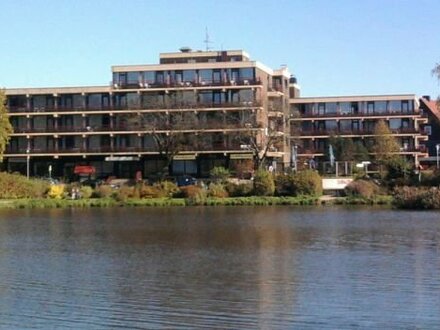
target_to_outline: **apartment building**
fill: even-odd
[[[106,86],[43,88],[28,88],[6,89],[7,105],[14,130],[7,150],[4,156],[4,165],[7,170],[41,176],[47,175],[50,167],[53,176],[71,177],[77,165],[93,166],[98,176],[134,177],[135,173],[141,171],[145,177],[163,171],[168,155],[173,156],[170,168],[175,175],[184,173],[205,177],[213,166],[225,166],[231,168],[263,158],[269,163],[281,168],[290,164],[289,94],[298,95],[299,89],[286,67],[274,70],[252,59],[243,50],[215,51],[194,51],[183,47],[180,52],[162,53],[158,64],[112,66],[112,83]]]
[[[290,99],[291,109],[291,119],[292,127],[299,127],[299,129],[291,134],[297,141],[291,144],[296,148],[298,157],[305,159],[315,159],[323,161],[328,160],[329,140],[332,137],[350,138],[354,143],[358,143],[370,150],[374,143],[374,130],[379,120],[383,120],[389,127],[401,148],[398,154],[410,160],[417,165],[420,159],[427,156],[427,150],[424,143],[429,139],[424,127],[428,120],[426,113],[421,109],[420,100],[414,95],[375,95],[373,96],[351,96],[296,98]]]

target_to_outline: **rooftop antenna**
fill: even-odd
[[[208,45],[212,43],[212,42],[209,37],[208,30],[208,29],[209,28],[205,27],[205,40],[203,42],[205,43],[206,51],[212,50],[210,49],[212,48]]]

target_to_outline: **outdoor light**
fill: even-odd
[[[30,175],[30,159],[29,152],[30,154],[30,149],[26,149],[26,155],[27,153],[26,160],[26,164],[27,168],[26,166],[27,179],[29,179]]]

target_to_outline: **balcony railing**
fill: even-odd
[[[146,126],[138,125],[96,125],[83,127],[79,126],[64,126],[37,128],[15,127],[14,130],[14,134],[23,134],[62,133],[72,133],[79,132],[77,133],[98,132],[118,132],[135,131],[137,132],[158,130],[161,131],[197,131],[213,129],[221,130],[230,129],[256,129],[261,128],[261,124],[248,122],[249,123],[224,122],[221,120],[208,120],[208,121],[177,124],[172,124],[144,125]]]
[[[332,129],[312,129],[308,130],[302,129],[300,135],[303,136],[319,136],[342,135],[374,135],[374,129],[345,130]],[[426,134],[424,131],[413,128],[401,128],[397,129],[391,129],[392,134],[422,134],[422,135]]]
[[[159,82],[133,82],[115,81],[110,84],[115,89],[139,89],[162,88],[180,88],[203,87],[210,87],[233,86],[240,86],[261,85],[262,81],[258,78],[254,79],[250,78],[245,78],[237,80],[220,80],[216,81],[212,80],[188,81],[181,81]]]
[[[297,153],[300,155],[323,154],[327,154],[328,152],[328,148],[307,148],[299,147]],[[400,148],[399,153],[424,153],[428,152],[426,146],[420,145],[422,146],[416,147],[411,146],[404,148],[405,147]]]
[[[126,110],[153,110],[151,109],[160,110],[181,110],[213,108],[244,108],[261,107],[262,103],[259,101],[241,101],[243,102],[203,103],[177,103],[173,104],[169,103],[139,104],[118,105],[108,106],[87,106],[67,107],[63,106],[53,107],[33,107],[29,108],[23,107],[13,107],[9,106],[8,109],[9,113],[30,113],[53,112],[73,112],[96,111]]]
[[[9,146],[5,153],[6,155],[11,154],[29,155],[40,154],[68,154],[101,153],[151,153],[158,152],[158,149],[152,146],[150,147],[112,146],[90,147],[85,148],[81,147],[61,147],[31,148],[28,153],[27,150],[23,148],[14,148]],[[214,144],[200,145],[187,145],[182,147],[181,151],[188,152],[205,152],[228,151],[239,151],[243,152],[243,150],[239,144],[229,143],[212,143]]]
[[[407,116],[422,115],[421,111],[416,110],[408,111],[394,110],[390,110],[385,112],[378,112],[374,113],[361,111],[357,112],[344,113],[340,112],[327,113],[311,112],[306,112],[292,118],[296,119],[313,118],[325,118],[336,117],[341,118],[348,117],[372,117],[383,116],[387,117],[398,116],[396,117],[403,116]]]

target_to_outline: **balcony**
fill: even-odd
[[[367,135],[374,136],[374,129],[345,130],[329,129],[330,130],[322,129],[314,129],[306,130],[302,129],[300,135],[301,136],[342,136],[347,135],[352,136],[350,135],[357,136],[369,136]],[[410,135],[414,134],[425,135],[424,131],[413,128],[401,128],[397,129],[391,129],[392,134],[399,135]]]
[[[211,80],[189,81],[181,81],[159,82],[129,82],[117,81],[110,83],[113,89],[176,89],[186,88],[203,87],[247,86],[253,86],[263,84],[259,78],[254,79],[250,78],[242,78],[244,79],[232,80],[227,80],[215,81]]]
[[[394,110],[384,112],[376,113],[365,112],[361,111],[356,113],[352,112],[350,113],[343,113],[337,112],[331,113],[327,113],[309,112],[303,113],[298,116],[291,116],[291,120],[295,120],[298,121],[306,119],[336,118],[351,119],[349,118],[380,117],[391,117],[414,116],[425,116],[418,110],[409,111],[405,111],[405,112]]]
[[[202,103],[190,103],[168,104],[161,103],[147,104],[142,105],[138,104],[123,105],[103,106],[70,107],[33,107],[29,109],[24,107],[9,107],[7,111],[11,114],[30,113],[52,113],[73,112],[77,112],[79,113],[88,111],[93,112],[101,111],[105,112],[114,111],[128,111],[157,110],[190,110],[213,109],[245,108],[261,107],[262,103],[259,101],[243,101],[244,102]]]
[[[149,154],[154,153],[158,153],[158,149],[154,147],[142,147],[120,146],[115,146],[87,147],[89,148],[77,147],[63,148],[61,147],[31,148],[28,153],[25,148],[12,148],[10,145],[5,152],[5,156],[10,155],[61,155],[65,154],[67,155],[76,154],[80,155],[85,154],[110,154],[114,153],[129,154],[140,154],[144,153]],[[181,150],[183,152],[206,153],[232,151],[239,152],[243,152],[243,150],[238,143],[213,143],[209,143],[202,145],[184,145]]]

